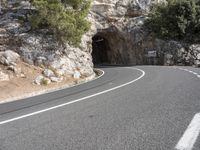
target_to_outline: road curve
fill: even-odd
[[[184,67],[185,70],[175,67],[169,67],[137,66],[138,69],[123,67],[101,67],[105,72],[104,76],[91,82],[75,87],[10,103],[0,104],[0,150],[167,150],[174,149],[193,118],[196,114],[200,112],[200,85],[200,79],[198,76],[200,70],[188,67]],[[194,150],[200,150],[200,138],[197,138],[192,148]]]

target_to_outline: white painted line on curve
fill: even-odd
[[[2,104],[6,103],[10,101],[10,102],[16,100],[24,99],[36,96],[38,96],[54,92],[61,90],[62,90],[78,86],[83,85],[83,84],[91,82],[98,79],[102,77],[105,73],[103,70],[99,69],[94,68],[96,69],[95,70],[99,71],[98,70],[102,72],[102,74],[97,77],[96,77],[93,79],[86,82],[81,82],[71,86],[63,86],[59,88],[54,88],[47,90],[43,90],[38,92],[27,94],[17,97],[10,98],[6,99],[5,100],[0,102],[0,104]]]
[[[133,83],[139,80],[145,76],[145,72],[142,70],[137,68],[125,67],[127,68],[140,71],[141,73],[142,71],[142,75],[139,77],[133,80],[132,80],[129,82],[123,84],[104,91],[94,94],[81,98],[74,100],[73,100],[69,102],[58,105],[51,107],[38,111],[24,115],[17,117],[6,120],[0,122],[0,125],[6,124],[12,122],[25,118],[36,115],[52,110],[63,107],[67,105],[68,105],[78,102],[94,97],[110,92],[128,85]]]
[[[175,148],[177,150],[192,150],[193,147],[199,135],[200,131],[200,113],[197,113],[194,117],[186,130],[181,138],[177,144]]]
[[[193,73],[194,75],[198,75],[198,73],[194,72]]]
[[[191,73],[195,75],[199,78],[200,78],[200,75],[197,73],[193,71],[187,69],[179,68],[178,69]]]

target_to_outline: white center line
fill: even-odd
[[[200,131],[200,113],[197,113],[192,120],[188,127],[179,141],[176,146],[175,149],[180,150],[192,150],[193,147],[199,135]]]
[[[137,68],[125,67],[127,68],[140,71],[142,74],[142,75],[135,79],[128,82],[115,87],[111,88],[107,90],[102,91],[98,93],[93,94],[82,98],[78,99],[65,103],[51,107],[41,110],[31,113],[30,113],[20,116],[6,120],[2,121],[0,121],[0,125],[6,124],[11,122],[26,118],[32,116],[36,115],[52,110],[59,108],[75,103],[88,99],[94,97],[110,92],[123,87],[133,83],[139,80],[145,76],[145,72],[142,70]]]

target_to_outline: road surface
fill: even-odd
[[[114,67],[113,66],[100,68],[106,72],[101,78],[75,87],[55,92],[26,99],[0,105],[0,150],[175,150],[200,150],[200,137],[198,137],[200,130],[200,69],[189,67],[170,67],[148,66],[126,67]]]

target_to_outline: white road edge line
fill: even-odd
[[[193,147],[199,135],[200,131],[200,113],[197,113],[194,117],[186,130],[181,138],[177,144],[175,148],[177,150],[192,150]]]
[[[194,72],[193,73],[194,75],[198,75],[198,73]]]
[[[185,71],[191,73],[195,75],[199,78],[200,78],[200,75],[197,73],[193,71],[186,69],[180,68],[178,67],[177,69]]]
[[[46,94],[53,92],[56,92],[57,91],[66,89],[82,85],[86,83],[88,83],[98,79],[102,77],[105,73],[103,70],[95,68],[95,70],[99,70],[103,73],[97,77],[96,77],[93,79],[86,82],[82,82],[71,86],[63,86],[59,88],[54,88],[56,89],[52,88],[54,89],[44,90],[39,92],[33,93],[35,94],[29,93],[31,94],[25,94],[27,95],[11,98],[5,99],[5,100],[4,102],[0,102],[0,104],[3,104],[10,101],[10,102],[16,100],[20,99],[24,99],[36,96],[38,96]]]
[[[145,76],[145,72],[142,70],[137,68],[125,67],[127,68],[140,71],[141,73],[142,71],[142,75],[139,77],[131,81],[121,85],[115,87],[107,90],[105,90],[101,92],[87,96],[79,99],[73,100],[69,102],[58,105],[51,107],[38,111],[24,115],[10,119],[6,120],[0,122],[0,125],[6,124],[12,122],[25,118],[39,114],[52,110],[63,107],[67,105],[68,105],[78,102],[94,97],[110,92],[128,85],[133,83],[139,80]]]

